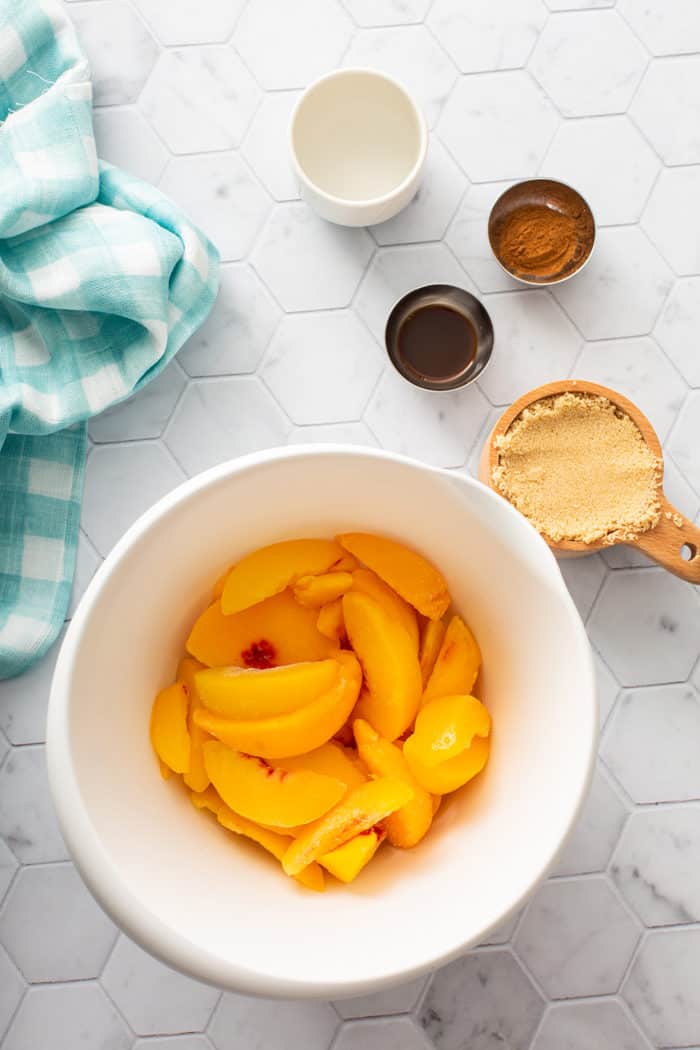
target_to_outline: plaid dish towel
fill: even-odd
[[[20,673],[47,650],[62,626],[70,595],[75,562],[86,445],[86,419],[135,392],[158,373],[208,313],[216,294],[218,259],[214,248],[174,205],[153,188],[97,160],[91,120],[90,73],[71,25],[54,0],[0,0],[0,679]]]

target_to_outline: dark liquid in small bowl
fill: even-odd
[[[427,379],[448,381],[457,379],[470,367],[476,353],[477,337],[471,321],[462,313],[448,306],[437,304],[429,304],[421,307],[408,314],[400,325],[397,342],[397,355],[407,369],[412,370],[421,381]]]

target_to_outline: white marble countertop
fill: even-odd
[[[129,403],[93,421],[75,598],[127,524],[181,479],[230,456],[288,442],[337,440],[385,446],[455,470],[473,470],[481,441],[502,406],[536,384],[572,375],[612,385],[639,403],[665,443],[668,495],[691,518],[700,508],[700,5],[695,0],[345,0],[80,0],[66,4],[91,59],[95,83],[95,121],[102,156],[156,183],[182,204],[216,241],[223,259],[221,294],[211,318],[162,376]],[[483,946],[432,977],[375,997],[336,1004],[272,1004],[221,994],[165,969],[131,943],[98,910],[69,863],[48,799],[42,743],[51,658],[27,676],[0,686],[0,985],[0,1047],[11,1050],[357,1050],[640,1050],[700,1047],[700,600],[692,587],[619,548],[563,567],[597,653],[602,721],[600,757],[590,800],[556,871],[521,915]],[[432,130],[427,176],[419,196],[401,216],[370,231],[335,228],[316,219],[299,201],[285,161],[284,130],[291,106],[305,82],[339,64],[378,66],[403,79],[424,107]],[[492,201],[510,181],[537,173],[569,180],[588,196],[600,225],[596,253],[586,271],[554,292],[521,289],[504,276],[488,253],[484,222]],[[498,349],[480,386],[442,396],[421,392],[401,380],[387,364],[380,337],[389,306],[405,289],[437,280],[460,284],[481,296],[494,320]]]

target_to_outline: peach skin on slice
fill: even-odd
[[[204,766],[202,745],[209,736],[194,721],[193,716],[196,709],[201,706],[201,700],[195,682],[195,674],[205,666],[190,657],[183,657],[178,665],[176,678],[184,685],[188,695],[188,718],[187,723],[191,746],[189,771],[184,775],[185,784],[194,791],[203,792],[210,782]]]
[[[284,769],[288,771],[307,770],[337,779],[344,783],[350,789],[357,787],[366,782],[367,776],[363,774],[358,763],[347,753],[346,749],[339,744],[329,741],[316,749],[305,754],[270,760],[269,764],[275,768]]]
[[[471,631],[459,616],[454,616],[448,625],[443,642],[432,672],[425,688],[421,702],[421,706],[436,698],[449,695],[470,694],[477,677],[481,663],[481,654],[477,643]]]
[[[442,620],[426,620],[421,633],[419,652],[419,657],[423,686],[425,687],[431,675],[441,648],[446,631],[446,626]]]
[[[359,532],[339,535],[337,539],[343,547],[376,573],[406,601],[421,613],[431,619],[440,619],[446,611],[451,601],[446,581],[437,568],[422,555],[398,542],[383,536]]]
[[[195,714],[195,720],[200,727],[233,749],[265,758],[280,758],[313,750],[331,738],[345,722],[357,699],[362,679],[359,663],[352,653],[337,651],[336,658],[342,667],[333,686],[313,702],[290,713],[266,719],[239,721],[227,719],[200,708]],[[270,820],[274,824],[279,822]]]
[[[433,767],[425,766],[414,753],[412,742],[413,738],[409,738],[404,745],[404,754],[417,781],[428,791],[435,795],[444,795],[458,789],[482,771],[488,760],[490,749],[490,738],[486,738],[475,736],[470,747],[455,756]]]
[[[385,836],[383,829],[373,828],[359,834],[336,849],[326,854],[320,858],[319,863],[328,870],[331,874],[344,883],[352,882],[373,857]]]
[[[223,801],[238,814],[256,822],[283,827],[309,823],[331,809],[346,793],[346,786],[342,781],[306,770],[287,772],[281,769],[275,770],[262,759],[231,750],[219,741],[214,740],[204,743],[204,760],[210,780]]]
[[[280,542],[257,549],[244,557],[235,565],[227,577],[221,599],[222,611],[227,615],[239,612],[285,590],[303,576],[321,574],[342,557],[343,552],[335,540],[323,539],[297,539]]]
[[[240,720],[265,718],[290,712],[311,702],[332,687],[339,673],[339,664],[333,659],[319,661],[308,661],[266,669],[231,667],[200,670],[196,676],[196,685],[203,706],[225,717]]]
[[[412,799],[386,819],[384,824],[389,842],[396,847],[410,848],[416,845],[426,834],[432,824],[433,808],[431,795],[416,781],[401,750],[392,743],[379,736],[369,723],[360,718],[354,722],[354,733],[360,755],[371,773],[377,776],[387,776],[402,780],[410,785],[414,793]]]
[[[353,577],[351,573],[345,572],[329,572],[317,576],[309,575],[299,578],[292,588],[295,599],[304,606],[318,608],[342,596],[353,585]]]
[[[321,634],[337,643],[341,642],[345,635],[345,628],[342,607],[342,600],[340,597],[335,600],[321,607],[318,612],[317,625],[317,629]]]
[[[411,723],[416,713],[421,695],[422,684],[416,648],[403,627],[390,617],[383,606],[365,594],[352,590],[343,597],[343,610],[346,629],[351,645],[362,665],[369,692],[363,701],[361,713],[381,735],[390,740],[400,736]]]
[[[369,596],[382,606],[391,618],[396,620],[404,627],[417,650],[419,641],[419,633],[416,615],[414,609],[406,602],[387,584],[375,573],[367,569],[358,569],[353,574],[353,589]]]
[[[418,713],[411,741],[412,753],[424,766],[433,767],[456,756],[471,745],[474,736],[487,737],[491,729],[491,719],[488,711],[479,700],[471,696],[443,696],[430,701]]]
[[[187,727],[188,705],[188,696],[185,687],[178,681],[158,692],[153,704],[150,722],[150,736],[152,745],[158,758],[173,772],[183,774],[189,771],[191,745]]]
[[[233,833],[243,836],[259,844],[280,862],[292,840],[285,835],[278,834],[242,817],[223,804],[217,812],[217,819],[222,826]],[[325,880],[322,869],[317,864],[313,863],[293,877],[301,884],[317,892],[322,892],[325,888]]]
[[[288,874],[293,875],[304,869],[309,863],[334,850],[358,834],[373,827],[409,801],[413,794],[413,789],[403,781],[387,777],[370,781],[348,793],[343,800],[322,817],[307,826],[290,845],[282,861],[284,869]]]
[[[330,655],[334,647],[329,639],[320,634],[316,626],[317,611],[301,607],[289,592],[284,592],[239,613],[229,616],[224,616],[219,601],[210,605],[195,622],[186,644],[187,651],[203,664],[212,667],[231,666],[265,668],[306,661],[322,660]]]

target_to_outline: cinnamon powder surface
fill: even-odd
[[[661,513],[659,497],[663,466],[648,447],[639,429],[628,415],[609,400],[598,395],[568,392],[539,400],[524,410],[496,442],[500,460],[492,473],[494,485],[543,535],[556,542],[564,540],[592,543],[598,541],[613,543],[632,539],[658,524]]]

